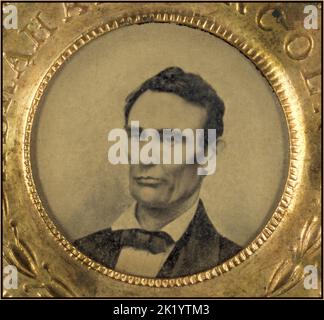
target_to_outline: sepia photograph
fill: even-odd
[[[19,1],[2,3],[2,264],[1,299],[105,300],[105,313],[112,316],[199,315],[215,317],[220,312],[213,300],[323,299],[322,243],[322,94],[322,4],[318,2],[108,1],[67,2]]]
[[[288,169],[288,134],[282,110],[267,81],[248,59],[224,41],[202,31],[170,24],[149,24],[124,28],[100,37],[76,54],[55,77],[48,89],[37,112],[33,130],[32,161],[34,176],[42,201],[50,216],[65,236],[81,253],[104,266],[126,274],[154,278],[171,278],[185,276],[205,271],[223,263],[236,255],[257,236],[267,222],[280,199]]]

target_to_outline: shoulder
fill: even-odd
[[[133,203],[132,205],[122,212],[109,228],[106,228],[90,234],[74,241],[74,245],[81,250],[81,249],[85,250],[90,249],[92,250],[99,247],[105,247],[113,245],[117,241],[116,237],[117,237],[113,230],[117,229],[122,229],[129,224],[134,215],[136,203]]]
[[[198,218],[195,222],[195,226],[196,230],[195,235],[198,236],[199,240],[204,242],[209,247],[211,256],[214,252],[218,252],[218,263],[220,264],[234,256],[243,249],[241,246],[230,240],[219,233],[209,218],[207,213],[201,201],[197,210]]]
[[[241,251],[243,248],[239,245],[232,241],[226,238],[227,237],[220,236],[220,240],[219,244],[220,244],[219,262],[220,264],[231,258]]]
[[[221,234],[220,234],[210,221],[209,223],[204,226],[208,226],[209,227],[204,229],[209,231],[207,233],[206,231],[206,236],[207,244],[210,244],[215,250],[218,246],[218,250],[213,251],[215,252],[219,251],[218,264],[220,264],[236,255],[239,252],[243,249],[242,247],[233,241],[225,237]]]

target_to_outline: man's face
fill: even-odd
[[[160,208],[171,207],[179,204],[190,197],[195,191],[199,190],[203,177],[197,174],[198,164],[186,164],[184,160],[181,164],[163,164],[161,159],[161,164],[144,164],[142,163],[130,165],[130,193],[140,204],[150,207]],[[176,95],[171,93],[147,91],[140,96],[133,106],[129,114],[128,125],[133,121],[139,121],[139,125],[141,129],[154,129],[158,130],[178,128],[182,130],[188,128],[192,129],[195,135],[195,129],[203,129],[206,121],[207,114],[205,109],[189,102]],[[140,142],[140,149],[146,142]]]

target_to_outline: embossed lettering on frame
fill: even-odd
[[[319,216],[320,200],[320,187],[315,184],[320,173],[320,162],[318,133],[320,129],[321,107],[321,68],[316,68],[319,64],[320,30],[310,32],[301,28],[302,20],[291,19],[303,11],[303,3],[288,7],[276,7],[272,4],[258,3],[230,3],[229,8],[223,4],[164,4],[147,2],[144,7],[139,3],[135,9],[132,4],[117,5],[112,3],[74,4],[56,4],[56,10],[49,10],[46,3],[41,11],[30,3],[29,11],[34,13],[32,20],[21,28],[19,42],[25,50],[17,49],[6,42],[13,33],[9,29],[5,40],[3,59],[9,70],[5,76],[3,96],[3,214],[5,249],[5,263],[17,263],[21,284],[17,290],[4,290],[3,296],[57,297],[72,296],[117,296],[123,292],[124,284],[115,283],[111,287],[110,278],[130,284],[127,291],[134,296],[138,294],[152,296],[153,292],[149,287],[154,287],[154,297],[174,294],[172,287],[177,286],[177,295],[221,296],[245,296],[250,294],[250,283],[253,283],[253,296],[321,296],[320,290],[304,290],[300,281],[303,277],[300,266],[317,263],[321,238],[321,220]],[[33,115],[48,83],[60,66],[85,44],[102,34],[126,25],[153,21],[183,24],[215,34],[229,42],[253,61],[272,85],[286,113],[290,132],[290,167],[286,186],[279,204],[270,220],[257,238],[237,256],[222,265],[194,275],[173,279],[153,279],[133,276],[103,267],[78,251],[65,239],[44,210],[32,178],[29,160],[30,137]],[[65,30],[76,34],[74,22],[81,18],[90,32],[76,35],[80,38],[68,48],[62,46],[63,40],[58,37],[57,46],[62,49],[60,57],[55,61],[52,56],[48,62],[51,68],[43,79],[33,77],[31,72],[24,74],[29,68],[40,67],[38,57],[49,54],[48,41],[54,33],[63,36],[65,42],[74,40],[65,38]],[[179,288],[206,280],[218,282],[216,286],[210,285],[208,291],[191,286]],[[260,274],[260,264],[255,264],[256,259],[248,259],[266,241],[270,242],[258,257],[263,267]],[[238,273],[231,273],[226,277],[220,276],[244,262],[244,268]],[[279,32],[277,38],[282,43],[273,43],[273,31]],[[250,47],[245,39],[252,39],[256,47]],[[35,97],[20,94],[23,92],[36,92]],[[61,246],[57,246],[49,235],[50,231]],[[17,3],[18,10],[24,10],[24,4]],[[190,11],[202,13],[204,16],[191,15]],[[279,244],[284,245],[287,250],[277,250]],[[37,82],[42,84],[38,89],[33,85]],[[269,238],[276,230],[276,237]],[[25,105],[28,100],[32,101],[31,105]],[[250,279],[248,284],[241,279]],[[48,12],[54,12],[50,19]],[[108,277],[98,275],[94,270]],[[285,69],[286,62],[291,68]],[[139,289],[138,285],[148,287]],[[32,45],[33,50],[26,49]],[[77,261],[69,261],[72,257]]]

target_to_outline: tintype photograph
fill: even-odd
[[[32,156],[35,180],[40,188],[40,196],[50,215],[70,242],[85,255],[104,266],[126,274],[155,278],[174,278],[202,272],[221,264],[238,254],[263,228],[279,199],[287,173],[288,157],[286,152],[288,140],[284,117],[277,100],[270,87],[257,69],[239,52],[223,41],[200,31],[174,25],[149,24],[124,28],[99,38],[74,56],[57,75],[43,99],[34,124]],[[187,147],[190,139],[178,134],[191,132],[191,149]],[[181,160],[175,160],[177,150],[183,151]],[[169,145],[169,156],[163,152]]]
[[[115,307],[105,312],[112,315],[149,315],[171,309],[164,298],[204,299],[202,304],[173,304],[174,315],[213,313],[211,299],[322,298],[322,139],[322,5],[318,2],[269,2],[161,1],[55,2],[3,2],[2,37],[2,265],[2,298],[96,298],[111,299]],[[116,302],[118,298],[136,299],[132,307]],[[148,300],[157,305],[150,310]]]

